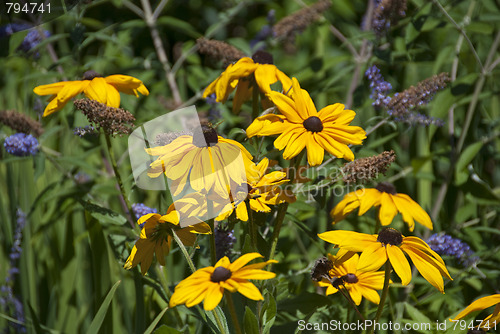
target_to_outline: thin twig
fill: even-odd
[[[153,16],[154,20],[157,20],[162,11],[168,2],[168,0],[162,0],[159,5],[158,5],[154,11]]]
[[[139,7],[133,3],[127,0],[123,0],[123,5],[129,9],[142,19],[145,19],[144,11]]]
[[[171,68],[165,49],[158,30],[156,26],[156,20],[153,15],[149,0],[141,0],[141,2],[144,14],[144,19],[150,31],[154,46],[159,60],[162,65],[165,72],[166,80],[171,90],[174,103],[177,106],[182,104],[182,100],[179,91],[179,89],[175,80],[175,76]]]
[[[329,27],[332,34],[340,40],[347,48],[355,58],[359,58],[360,57],[357,51],[354,47],[352,43],[333,25],[331,24]]]
[[[471,41],[468,37],[465,31],[448,13],[444,7],[440,4],[438,0],[432,0],[433,2],[448,19],[455,27],[464,37],[468,44],[476,60],[480,67],[482,73],[484,70],[484,68],[482,63]],[[469,21],[464,21],[464,25],[465,24],[469,23]]]

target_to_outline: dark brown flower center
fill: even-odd
[[[345,283],[357,283],[358,281],[358,279],[355,274],[350,273],[341,277],[342,279]]]
[[[392,184],[388,182],[380,182],[376,187],[376,188],[378,191],[388,193],[392,195],[396,195],[397,194],[396,189],[393,184]]]
[[[400,245],[403,241],[403,237],[401,233],[395,229],[391,228],[383,228],[379,233],[377,239],[377,241],[387,245],[388,244],[396,246]]]
[[[204,147],[212,146],[218,143],[218,135],[215,129],[208,125],[202,123],[201,128],[202,129],[199,128],[194,130],[193,133],[193,145],[194,145],[201,148]]]
[[[255,63],[264,64],[273,64],[273,57],[270,53],[260,50],[258,51],[256,51],[252,56],[252,58]]]
[[[91,80],[95,78],[96,77],[102,77],[102,75],[95,71],[91,70],[87,71],[83,74],[83,80]]]
[[[223,281],[225,281],[230,278],[232,274],[231,271],[226,268],[222,267],[216,267],[214,271],[211,276],[211,281],[217,283]]]
[[[320,118],[319,118],[315,116],[311,116],[303,122],[303,126],[304,126],[306,130],[313,132],[321,132],[323,129],[323,124]]]

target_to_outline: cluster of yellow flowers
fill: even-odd
[[[203,219],[210,211],[217,212],[216,221],[224,220],[234,212],[237,219],[248,222],[250,211],[271,212],[271,205],[294,201],[294,197],[283,192],[280,186],[290,181],[291,177],[282,171],[268,172],[270,161],[266,158],[254,163],[252,156],[243,145],[233,140],[221,137],[213,127],[204,124],[191,135],[181,135],[166,145],[148,148],[147,153],[158,158],[151,163],[148,175],[153,178],[165,175],[170,183],[170,189],[175,200],[165,215],[152,213],[140,217],[137,223],[143,225],[140,235],[124,267],[130,269],[140,264],[142,274],[146,274],[155,254],[159,263],[165,266],[165,257],[169,252],[175,234],[186,246],[195,246],[197,234],[208,234],[213,232]],[[225,102],[234,90],[233,111],[237,113],[246,100],[261,97],[262,104],[268,107],[262,115],[256,115],[246,131],[247,137],[277,135],[273,146],[282,152],[285,160],[293,159],[306,149],[309,167],[323,164],[325,151],[336,157],[351,161],[355,159],[350,145],[360,145],[367,135],[361,127],[349,125],[357,114],[338,103],[329,105],[318,111],[307,91],[301,88],[297,78],[290,78],[271,63],[265,54],[259,53],[252,58],[246,57],[231,65],[205,89],[204,98],[215,93],[217,102]],[[319,234],[320,238],[340,248],[336,255],[329,255],[326,272],[320,275],[319,285],[327,287],[326,293],[330,294],[342,290],[348,291],[354,303],[359,305],[363,296],[374,304],[381,302],[377,291],[391,283],[387,272],[393,269],[404,285],[410,284],[412,276],[411,267],[405,255],[408,255],[421,275],[440,291],[444,292],[443,276],[452,280],[443,260],[421,239],[413,236],[405,237],[397,230],[385,227],[373,236],[352,231],[336,230]],[[262,257],[258,252],[243,255],[232,263],[225,256],[212,266],[200,269],[178,284],[170,301],[170,306],[182,304],[190,307],[204,301],[205,310],[212,310],[221,302],[224,290],[236,291],[253,300],[263,300],[262,294],[248,279],[270,279],[276,275],[261,269],[276,261],[272,259],[247,266],[250,261]],[[363,189],[347,194],[331,212],[335,224],[359,207],[358,215],[363,215],[372,207],[379,207],[379,224],[389,226],[399,211],[412,232],[415,220],[430,229],[434,228],[429,215],[407,195],[398,193],[392,184],[383,182],[371,189]],[[150,94],[140,79],[122,75],[112,75],[105,78],[91,72],[81,81],[69,81],[36,87],[34,93],[41,95],[51,95],[51,100],[43,115],[47,116],[62,108],[70,99],[82,92],[89,98],[113,107],[120,107],[119,91],[129,94]],[[386,263],[386,272],[376,271]],[[180,222],[189,222],[186,228]],[[240,156],[241,163],[234,165]]]

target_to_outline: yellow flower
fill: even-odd
[[[288,160],[298,155],[307,146],[307,156],[310,166],[316,166],[323,162],[325,150],[336,157],[348,160],[353,160],[354,156],[348,145],[352,144],[359,145],[366,136],[365,132],[362,128],[355,126],[349,126],[355,115],[354,111],[344,109],[344,105],[338,103],[325,107],[318,112],[307,91],[301,89],[297,79],[292,78],[292,90],[288,96],[277,92],[271,91],[268,96],[278,109],[282,115],[269,114],[256,118],[246,131],[248,137],[281,134],[274,142],[274,146],[279,150],[284,150],[283,157]]]
[[[239,184],[246,182],[245,165],[251,163],[252,155],[238,142],[218,136],[216,130],[209,126],[203,124],[201,129],[195,130],[193,135],[184,135],[177,138],[167,145],[146,149],[147,154],[154,156],[159,156],[150,166],[149,176],[153,178],[157,177],[164,173],[172,182],[168,185],[174,196],[179,195],[188,185],[197,192],[204,191],[208,193],[213,190],[222,197],[226,197],[228,193],[227,188],[230,181]]]
[[[248,57],[241,58],[234,64],[230,64],[222,74],[206,88],[203,94],[204,98],[212,94],[216,94],[216,102],[225,102],[232,91],[237,88],[233,103],[233,111],[235,112],[240,110],[242,104],[251,97],[253,88],[252,82],[253,78],[262,92],[268,94],[271,90],[270,85],[275,83],[280,80],[284,87],[291,87],[291,80],[272,63],[272,56],[265,52],[259,51],[254,54],[253,59]]]
[[[373,271],[378,269],[388,260],[401,280],[403,285],[407,285],[411,280],[412,275],[410,265],[404,254],[405,253],[409,256],[417,269],[426,280],[444,294],[444,285],[442,276],[452,280],[441,257],[435,252],[422,239],[415,237],[405,237],[398,231],[392,228],[383,228],[377,236],[377,234],[372,235],[350,231],[339,230],[327,232],[317,235],[322,239],[343,249],[354,252],[362,252],[358,264],[357,269],[361,271]]]
[[[327,287],[326,296],[338,292],[338,288],[345,288],[349,293],[353,301],[356,305],[360,304],[363,297],[376,304],[380,303],[380,297],[376,290],[382,290],[385,276],[385,272],[381,271],[361,271],[358,269],[359,255],[355,254],[351,257],[344,261],[341,257],[328,254],[328,257],[332,263],[332,268],[329,272],[330,278],[336,278],[340,279],[341,284],[333,284],[325,278],[317,284],[320,286]]]
[[[119,91],[128,94],[138,97],[138,93],[149,96],[149,92],[141,80],[125,75],[113,75],[104,77],[93,71],[88,71],[84,73],[83,80],[79,81],[64,81],[56,83],[38,86],[33,89],[34,93],[42,96],[47,95],[51,95],[50,102],[45,109],[43,116],[47,116],[63,108],[70,99],[83,92],[89,99],[105,104],[110,107],[117,108],[120,106],[120,98]]]
[[[432,230],[433,226],[431,219],[427,213],[414,201],[406,194],[397,193],[395,187],[391,184],[387,182],[383,182],[378,184],[376,188],[359,189],[344,196],[344,197],[331,212],[332,217],[334,217],[335,223],[343,220],[346,216],[359,207],[358,215],[360,216],[367,212],[372,206],[380,206],[379,213],[379,220],[381,225],[385,226],[390,224],[397,213],[401,213],[404,221],[408,224],[410,232],[414,230],[414,219],[426,227]]]
[[[269,160],[265,158],[256,165],[253,163],[246,165],[246,171],[247,183],[237,187],[243,190],[235,194],[231,194],[232,196],[237,218],[243,221],[248,221],[248,214],[246,198],[251,210],[259,212],[270,212],[271,208],[267,205],[275,205],[286,201],[293,202],[296,198],[293,196],[287,196],[279,187],[280,185],[288,182],[287,176],[285,172],[276,171],[266,174],[266,171],[269,165]],[[231,210],[228,215],[233,211]]]
[[[261,269],[271,263],[275,263],[278,261],[272,260],[245,266],[248,262],[263,256],[257,253],[247,253],[231,263],[226,256],[221,259],[213,266],[200,269],[182,281],[175,287],[175,291],[170,300],[169,306],[172,307],[182,304],[191,307],[204,301],[204,309],[208,311],[212,310],[220,303],[225,289],[232,293],[237,291],[246,297],[253,300],[263,300],[263,296],[254,284],[247,280],[252,279],[262,280],[274,278],[276,274]]]
[[[151,265],[153,259],[153,255],[156,254],[157,261],[165,267],[165,258],[169,253],[173,238],[172,233],[176,233],[185,246],[193,246],[195,242],[197,233],[206,234],[211,232],[209,225],[204,222],[182,228],[179,227],[180,214],[171,205],[166,215],[162,216],[160,214],[152,213],[141,216],[137,223],[140,224],[145,223],[141,231],[140,236],[133,248],[124,266],[125,269],[130,269],[134,267],[138,264],[141,264],[141,272],[144,276]]]
[[[459,320],[463,318],[469,314],[473,312],[485,309],[494,305],[496,305],[494,309],[493,313],[488,316],[482,321],[478,327],[487,329],[488,330],[496,326],[500,321],[500,294],[492,295],[478,299],[472,303],[456,316],[453,320]]]

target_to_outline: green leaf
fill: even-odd
[[[168,306],[162,310],[159,314],[153,321],[150,325],[145,331],[144,334],[148,334],[152,333],[156,326],[163,316],[166,311],[167,311],[169,307]]]
[[[417,322],[424,323],[432,323],[432,321],[425,315],[423,313],[413,306],[407,303],[405,303],[405,307],[408,315],[409,315],[411,319]]]
[[[479,140],[479,142],[474,143],[466,147],[461,154],[456,164],[456,169],[455,169],[457,173],[460,171],[465,170],[466,166],[470,163],[479,152],[483,146],[483,142]]]
[[[167,325],[163,325],[158,328],[158,329],[154,331],[154,334],[182,334],[183,332],[176,329],[168,326]]]
[[[160,25],[164,25],[170,27],[171,29],[179,31],[193,38],[197,38],[201,37],[201,34],[196,31],[190,24],[185,21],[169,16],[162,16],[156,21]]]
[[[252,311],[248,306],[245,307],[244,322],[244,332],[247,334],[259,334],[259,330],[258,321],[255,315]]]
[[[118,280],[113,286],[107,295],[105,299],[101,305],[89,328],[87,332],[89,334],[98,333],[99,330],[103,322],[114,295],[117,289],[121,282],[121,280]]]
[[[262,323],[264,328],[263,329],[262,334],[266,334],[270,333],[271,328],[273,325],[275,321],[277,312],[276,302],[274,298],[271,293],[267,292],[265,298],[266,301],[263,307],[263,310],[261,318]]]

